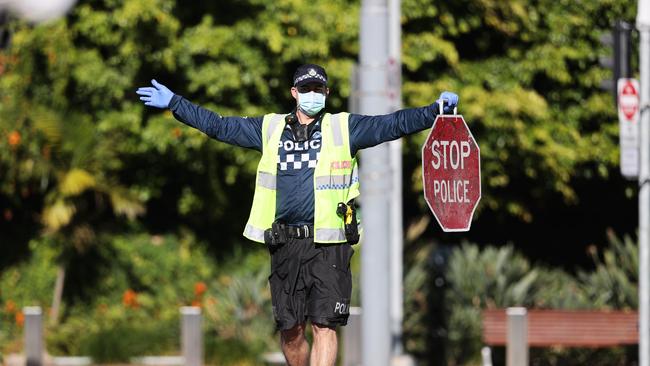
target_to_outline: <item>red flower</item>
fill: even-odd
[[[134,290],[130,289],[129,289],[125,291],[123,295],[122,302],[125,307],[135,308],[139,307],[139,305],[137,299],[137,294]]]
[[[205,293],[207,289],[207,285],[203,282],[197,282],[194,287],[194,292],[196,297],[200,297]]]
[[[8,136],[8,142],[10,146],[14,147],[21,143],[21,136],[19,132],[17,131],[12,131]]]
[[[21,327],[24,325],[25,318],[23,313],[21,312],[17,312],[15,315],[15,321],[18,326]]]
[[[5,312],[10,314],[15,312],[16,310],[16,304],[12,300],[8,300],[5,304]]]

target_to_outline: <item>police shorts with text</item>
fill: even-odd
[[[271,274],[269,278],[273,308],[273,313],[278,330],[288,330],[299,324],[304,323],[309,319],[313,323],[333,328],[339,325],[346,325],[348,318],[352,285],[351,281],[350,260],[355,250],[348,244],[315,244],[312,238],[288,238],[287,243],[271,251]]]

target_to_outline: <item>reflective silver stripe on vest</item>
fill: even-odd
[[[343,229],[320,228],[322,229],[315,229],[314,242],[345,242],[346,240],[345,233]]]
[[[317,190],[331,189],[344,189],[348,188],[359,181],[358,173],[356,169],[354,169],[351,175],[340,175],[322,176],[318,176],[314,178],[315,184]]]
[[[259,173],[258,171],[257,181],[257,185],[271,190],[276,190],[276,176],[270,173],[260,171]]]
[[[353,168],[352,174],[352,178],[353,182],[358,182],[359,180],[359,175],[358,166],[356,163]]]
[[[340,123],[339,122],[339,118],[340,114],[333,114],[335,115],[331,115],[331,119],[330,123],[331,125],[334,144],[336,146],[342,146],[343,144],[343,140]]]
[[[244,231],[244,236],[245,236],[253,240],[258,240],[262,242],[264,242],[264,230],[259,228],[257,228],[249,224],[247,224]]]
[[[277,126],[281,121],[283,119],[283,115],[279,114],[275,114],[271,119],[267,127],[266,140],[267,144],[272,134]]]

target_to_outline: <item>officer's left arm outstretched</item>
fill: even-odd
[[[350,114],[349,120],[350,140],[350,146],[352,157],[361,149],[367,148],[411,134],[431,127],[435,119],[439,112],[439,105],[443,104],[443,111],[445,114],[452,113],[457,106],[459,100],[458,95],[452,92],[444,91],[440,95],[438,100],[432,104],[428,106],[417,108],[403,109],[390,114],[373,116]]]

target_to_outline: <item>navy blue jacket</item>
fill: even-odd
[[[321,145],[321,137],[320,120],[316,120],[307,142],[296,143],[292,131],[286,126],[278,147],[279,160],[277,176],[276,220],[290,224],[313,224],[314,216],[314,195],[313,176]],[[168,106],[178,120],[203,132],[212,138],[233,145],[262,151],[262,127],[263,117],[225,117],[194,104],[175,94]],[[370,147],[408,135],[431,127],[436,117],[437,110],[435,102],[432,106],[401,110],[387,115],[373,116],[350,114],[349,122],[351,156],[355,156],[359,150]]]

